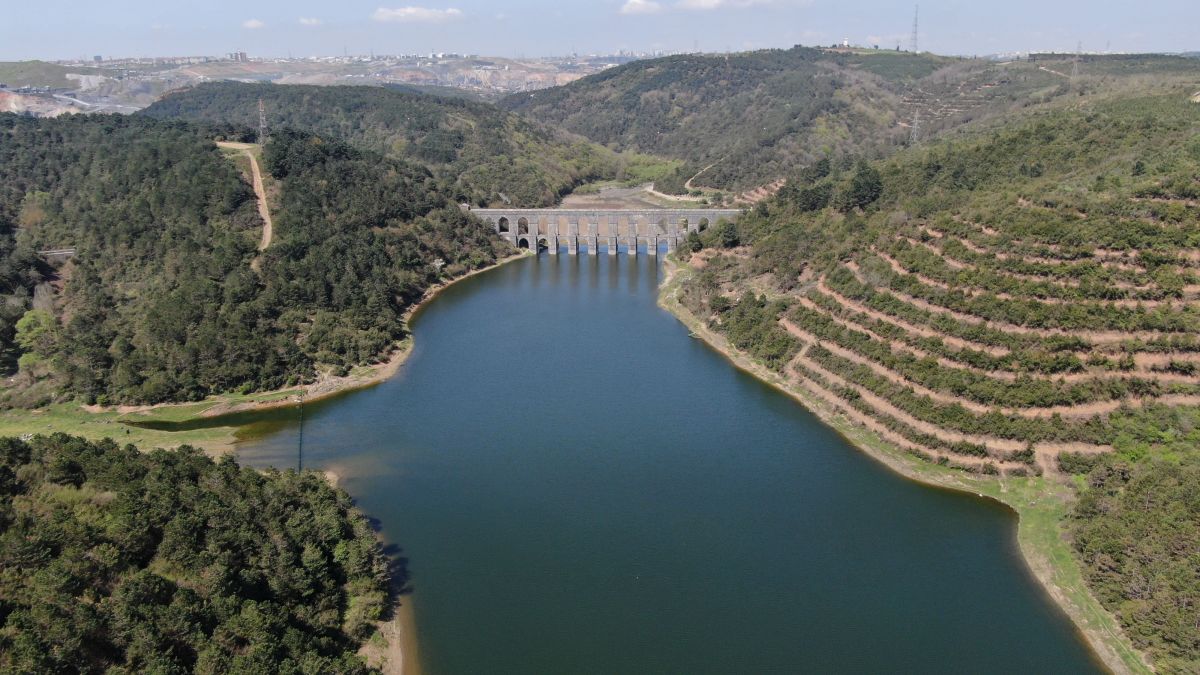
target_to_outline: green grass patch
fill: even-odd
[[[159,447],[173,448],[187,443],[213,452],[227,449],[234,440],[233,428],[217,428],[178,432],[154,431],[124,424],[130,417],[115,411],[92,413],[77,404],[54,404],[34,411],[14,410],[0,412],[0,436],[47,435],[60,432],[95,440],[111,438],[121,444],[133,443],[144,449]],[[164,408],[157,412],[165,420],[177,417],[177,421],[194,416],[214,404],[198,404],[194,405]],[[147,415],[146,420],[154,418]]]

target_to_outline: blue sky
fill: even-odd
[[[54,0],[0,0],[0,60],[77,58],[83,56],[209,55],[244,49],[253,56],[332,55],[347,49],[352,53],[464,52],[500,56],[533,56],[632,50],[691,50],[718,51],[833,43],[847,37],[854,43],[894,47],[899,42],[907,46],[915,3],[873,0],[519,0],[496,2],[481,0],[288,0],[177,2],[166,0],[108,0],[101,2]],[[921,3],[921,48],[941,53],[966,55],[1029,50],[1073,50],[1079,41],[1090,51],[1200,51],[1200,0],[1144,0],[1137,2],[1030,0],[926,0]]]

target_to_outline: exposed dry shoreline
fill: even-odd
[[[1016,512],[1019,519],[1018,544],[1027,569],[1054,601],[1069,617],[1105,666],[1117,674],[1154,672],[1147,657],[1133,646],[1112,615],[1103,608],[1082,583],[1078,565],[1072,557],[1065,560],[1046,544],[1047,532],[1033,532],[1031,507],[1040,502],[1065,504],[1070,498],[1064,487],[1059,485],[1029,502],[1022,500],[1028,496],[1012,489],[1011,481],[975,475],[936,466],[918,459],[855,424],[836,411],[736,349],[676,300],[676,280],[682,264],[668,256],[663,258],[665,277],[660,287],[658,303],[709,345],[736,366],[793,398],[869,456],[905,478],[927,485],[971,493],[997,501]],[[1048,506],[1042,505],[1038,514],[1044,517]],[[1062,536],[1055,522],[1053,536]]]

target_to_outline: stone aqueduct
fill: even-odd
[[[582,246],[588,253],[597,254],[601,246],[605,246],[609,255],[615,255],[620,247],[636,256],[640,245],[650,255],[657,255],[660,245],[664,245],[668,251],[674,250],[687,233],[701,230],[722,220],[733,220],[741,213],[737,209],[701,209],[583,210],[561,209],[472,209],[471,212],[489,224],[499,235],[518,247],[536,250],[543,248],[556,255],[564,245],[570,255],[576,255]]]

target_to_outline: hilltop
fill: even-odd
[[[1073,91],[1073,103],[968,126],[941,140],[902,150],[886,160],[823,160],[795,174],[775,198],[760,204],[736,223],[692,241],[691,266],[678,298],[692,313],[814,401],[892,446],[932,463],[1011,481],[1037,475],[1072,483],[1071,476],[1090,474],[1068,529],[1092,590],[1164,672],[1191,672],[1200,661],[1200,632],[1184,617],[1198,599],[1194,553],[1200,505],[1186,479],[1200,466],[1200,341],[1200,105],[1190,102],[1191,85],[1156,82],[1152,92],[1126,93],[1124,85],[1105,86],[1099,77]],[[1161,488],[1162,500],[1143,501],[1152,484]]]
[[[457,185],[462,200],[481,205],[506,202],[527,207],[551,205],[574,187],[589,180],[616,176],[620,163],[616,154],[582,139],[526,120],[483,102],[405,90],[372,87],[251,84],[228,82],[206,84],[168,94],[140,114],[150,117],[223,124],[242,130],[258,128],[258,100],[263,100],[271,128],[290,128],[342,139],[355,147],[428,166],[436,175]]]
[[[1005,115],[1076,94],[1069,81],[1071,67],[1030,61],[1004,62],[876,50],[821,50],[799,47],[724,55],[685,55],[633,62],[553,89],[510,95],[500,105],[533,118],[555,123],[613,149],[638,151],[687,161],[675,177],[659,182],[659,189],[679,193],[692,186],[741,191],[772,183],[821,158],[850,154],[882,158],[910,141],[915,120],[919,139],[928,139],[973,120]],[[1130,58],[1090,59],[1082,67],[1092,82],[1109,88],[1115,78],[1194,76],[1195,61],[1174,57],[1139,56]]]

